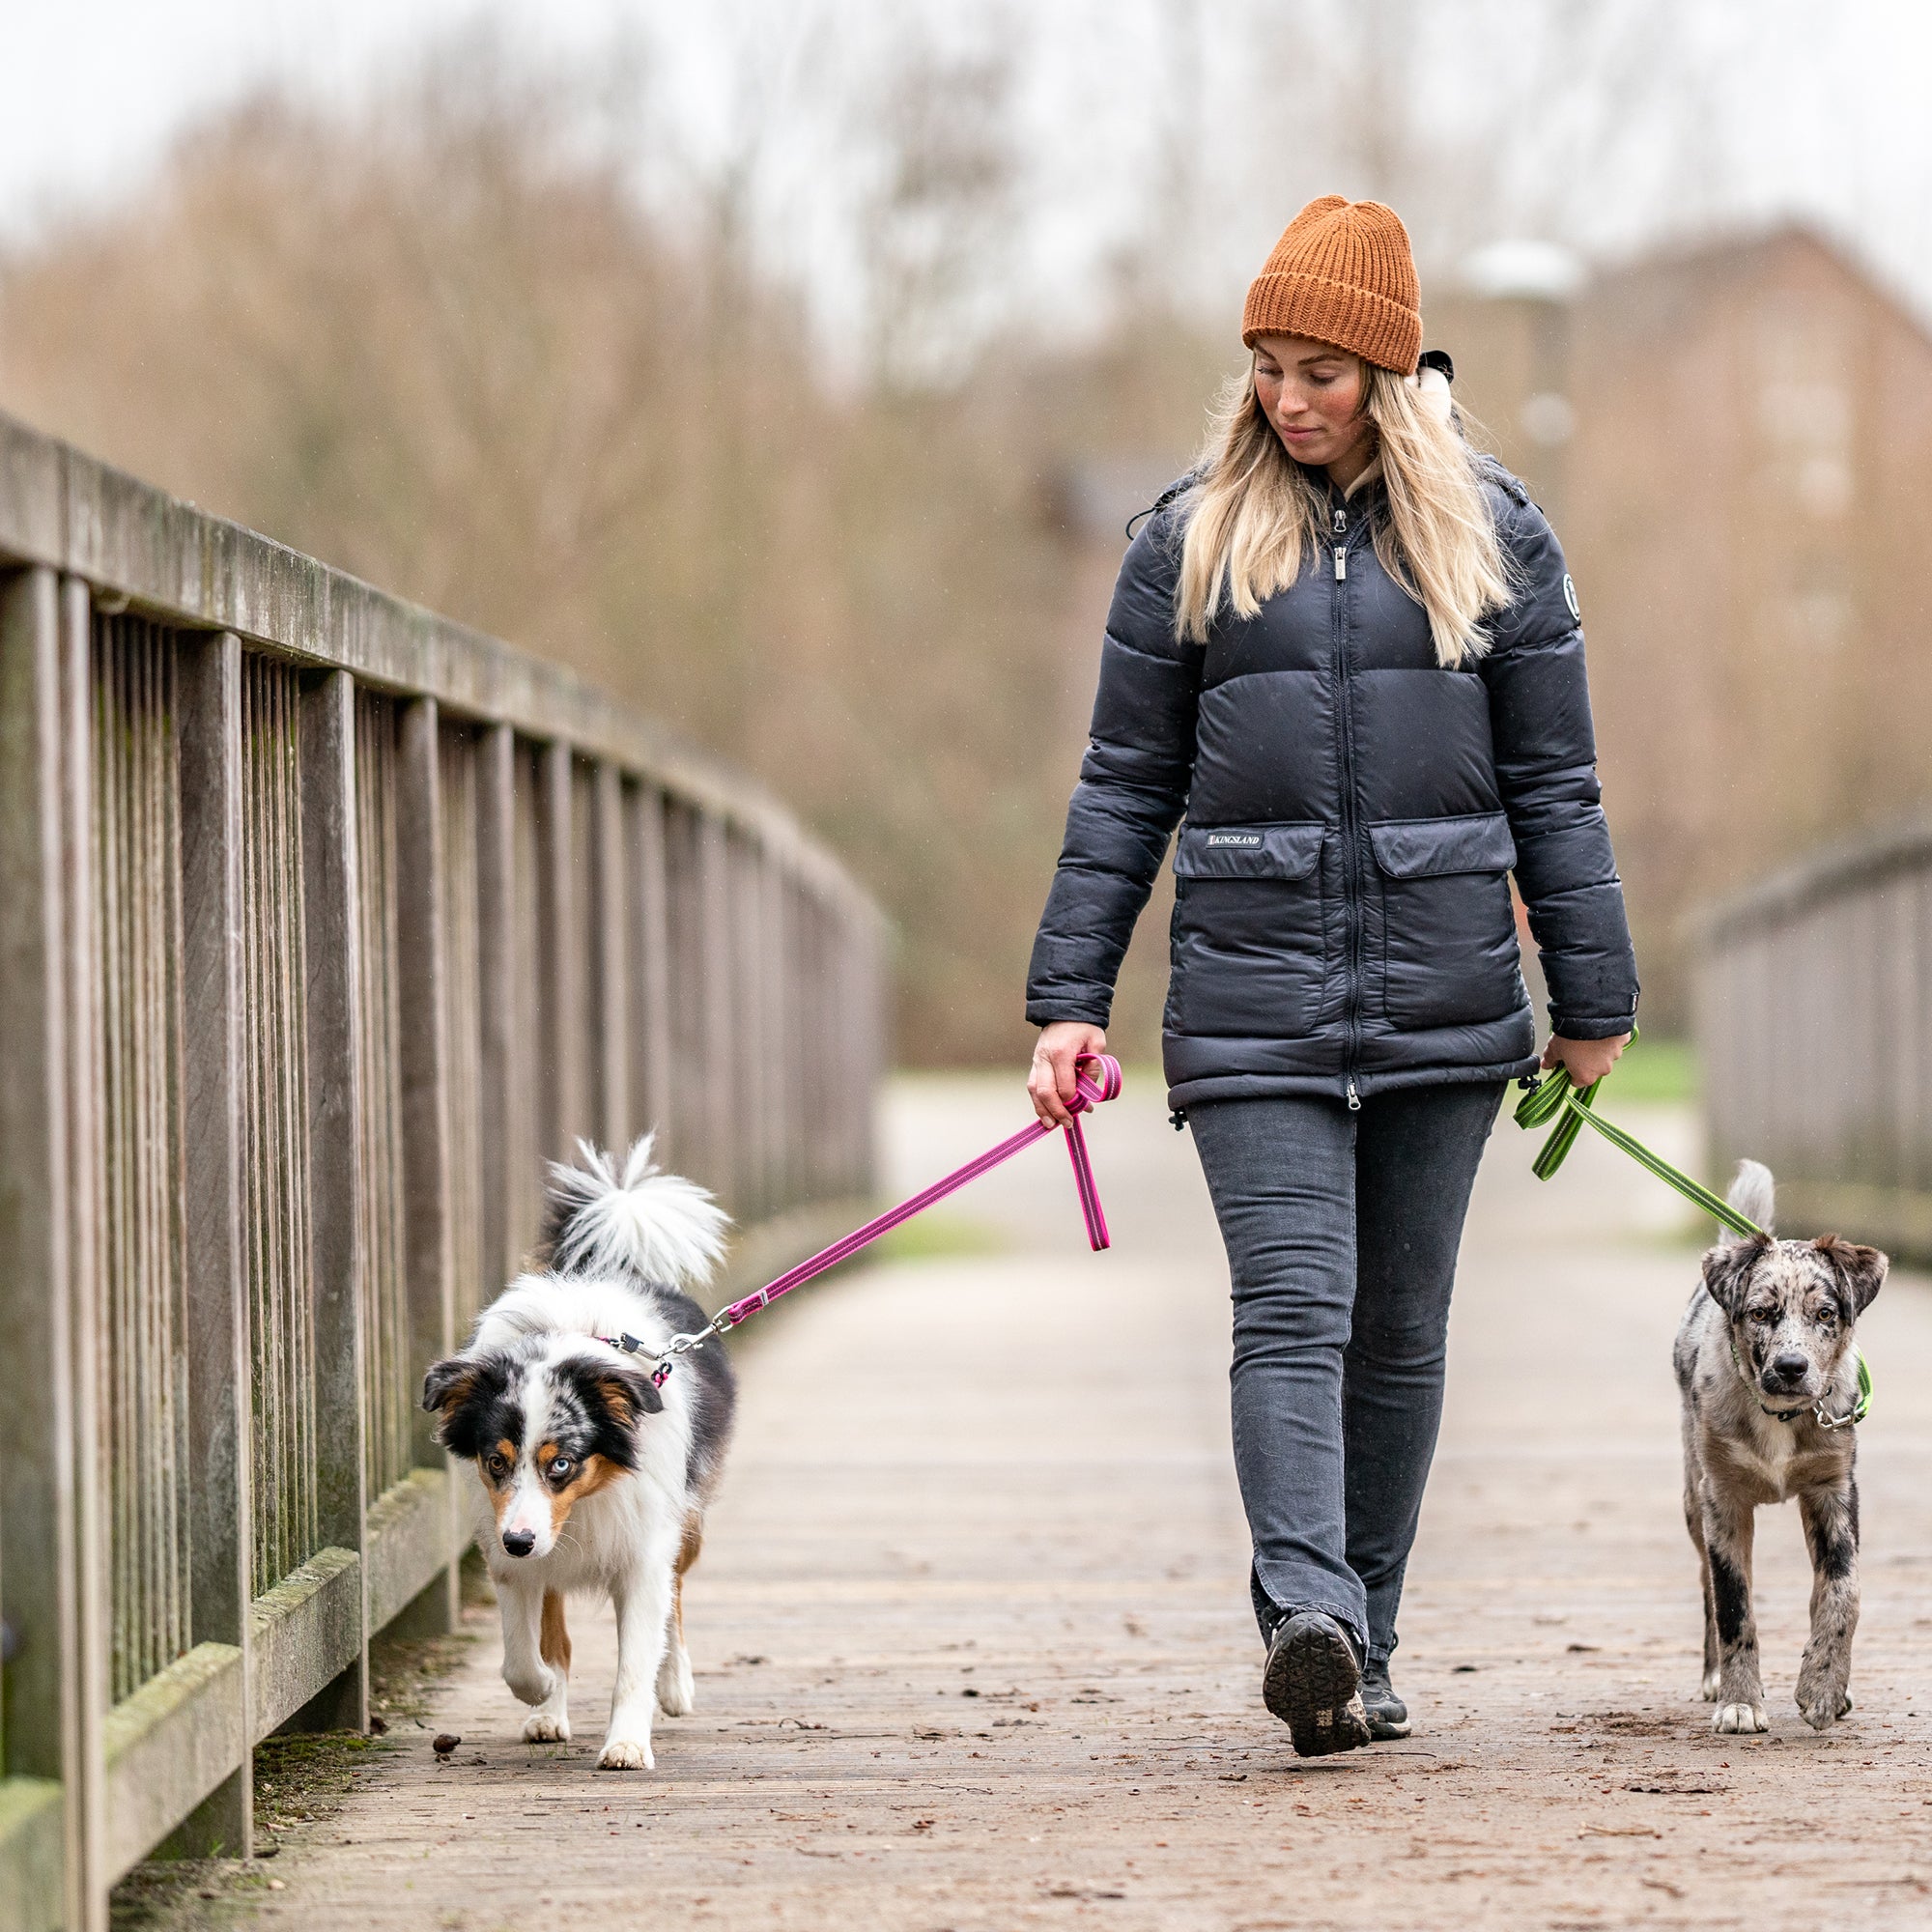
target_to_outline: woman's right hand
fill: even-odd
[[[1028,1079],[1028,1091],[1039,1121],[1059,1128],[1072,1123],[1070,1105],[1076,1095],[1076,1062],[1084,1056],[1099,1054],[1105,1050],[1106,1037],[1103,1028],[1085,1022],[1064,1021],[1048,1023],[1041,1031],[1037,1043]]]

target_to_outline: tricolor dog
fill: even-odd
[[[725,1216],[703,1188],[654,1167],[648,1135],[632,1148],[620,1174],[613,1157],[580,1143],[581,1165],[553,1165],[546,1210],[544,1271],[524,1274],[480,1316],[468,1348],[429,1370],[422,1397],[447,1448],[470,1464],[473,1529],[499,1599],[506,1684],[532,1711],[522,1728],[526,1740],[568,1740],[566,1594],[577,1590],[610,1595],[617,1613],[618,1663],[610,1722],[599,1762],[602,1769],[651,1769],[654,1710],[679,1716],[693,1710],[693,1679],[682,1633],[681,1580],[700,1549],[703,1514],[718,1480],[733,1416],[734,1378],[722,1347],[713,1342],[687,1356],[661,1388],[616,1339],[635,1338],[649,1358],[673,1333],[698,1330],[706,1317],[685,1291],[707,1280],[722,1251]]]
[[[1752,1526],[1758,1506],[1796,1498],[1814,1573],[1809,1634],[1797,1678],[1796,1700],[1806,1723],[1822,1731],[1850,1709],[1849,1679],[1853,1637],[1860,1613],[1855,1430],[1861,1390],[1854,1323],[1879,1292],[1889,1264],[1883,1252],[1829,1235],[1813,1240],[1778,1240],[1730,1236],[1704,1256],[1702,1284],[1693,1295],[1675,1339],[1674,1365],[1682,1396],[1685,1520],[1701,1561],[1705,1615],[1703,1697],[1717,1705],[1713,1728],[1725,1734],[1768,1731],[1751,1593]],[[1761,1164],[1745,1160],[1726,1198],[1743,1216],[1769,1232],[1774,1210],[1773,1176]]]

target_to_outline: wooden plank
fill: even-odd
[[[299,1566],[251,1605],[251,1719],[257,1741],[299,1716],[298,1729],[367,1728],[366,1694],[359,1725],[353,1725],[346,1710],[341,1723],[326,1724],[323,1705],[334,1701],[338,1686],[364,1679],[366,1578],[364,1568],[356,1549],[330,1547]]]
[[[397,859],[405,1193],[412,1387],[432,1364],[455,1348],[455,1296],[449,1232],[448,1044],[441,902],[442,838],[439,712],[435,699],[420,699],[402,707],[397,807]],[[415,1405],[415,1459],[418,1465],[442,1469],[446,1456],[434,1435],[436,1418]],[[442,1628],[455,1629],[460,1618],[460,1578],[449,1567]],[[453,1538],[447,1525],[440,1535],[445,1553]]]
[[[165,1839],[167,1853],[185,1856],[248,1856],[248,1842],[207,1836],[207,1827],[222,1815],[221,1793],[234,1782],[233,1767],[248,1757],[246,1669],[242,1646],[204,1641],[109,1712],[104,1730],[108,1816],[107,1868],[115,1880]]]
[[[738,1197],[739,1173],[732,1131],[737,1098],[732,1079],[736,1009],[732,950],[731,867],[727,826],[723,819],[706,813],[697,820],[697,889],[701,973],[698,994],[702,1004],[701,1078],[696,1099],[702,1110],[703,1177],[735,1213],[741,1211]]]
[[[571,1138],[588,1128],[582,1059],[584,1035],[584,983],[574,828],[573,755],[568,743],[544,745],[539,755],[539,859],[537,879],[540,1037],[539,1094],[540,1155],[560,1159],[569,1153]]]
[[[367,1419],[363,1374],[364,1241],[359,1150],[360,983],[355,756],[355,696],[352,677],[336,670],[306,683],[299,702],[309,1128],[310,1251],[315,1313],[315,1396],[317,1415],[327,1419],[318,1434],[318,1531],[326,1546],[347,1551],[355,1569],[353,1654],[322,1707],[309,1714],[318,1728],[367,1729],[368,1683],[360,1563],[365,1505]],[[258,1697],[252,1719],[257,1734],[282,1722],[294,1706],[265,1714]],[[258,1655],[251,1662],[251,1684],[258,1691],[279,1674]],[[271,1590],[253,1604],[254,1634],[259,1639],[265,1605],[278,1593]]]
[[[177,1838],[183,1847],[246,1856],[252,1848],[252,1787],[246,1751],[251,1542],[252,1538],[250,1354],[242,1242],[242,997],[241,653],[239,639],[233,634],[181,640],[179,673],[184,949],[186,1314],[189,1362],[189,1466],[196,1472],[191,1504],[192,1630],[197,1644],[233,1647],[238,1667],[219,1681],[235,1707],[220,1734],[243,1741],[228,1774]]]
[[[71,1923],[99,1922],[84,1858],[75,1536],[76,1514],[71,1320],[65,895],[61,699],[57,586],[51,571],[36,568],[0,581],[0,1250],[8,1259],[0,1284],[0,1360],[7,1364],[9,1396],[0,1406],[0,1610],[19,1648],[0,1681],[0,1774],[57,1782],[63,1787],[62,1888]]]
[[[452,1539],[451,1522],[459,1523],[454,1538],[461,1539],[458,1478],[447,1468],[418,1468],[371,1504],[367,1525],[366,1561],[372,1630],[380,1631],[411,1605],[461,1551],[461,1541]]]
[[[629,868],[626,863],[623,788],[619,770],[610,761],[600,761],[594,770],[594,874],[591,921],[595,984],[589,1007],[598,1063],[598,1132],[604,1146],[621,1154],[636,1130],[631,1094],[631,1067],[628,926]]]
[[[109,1671],[106,1507],[101,1463],[100,1367],[105,1339],[99,1333],[100,1293],[97,1211],[100,1122],[95,861],[93,739],[94,678],[91,598],[86,584],[69,578],[60,586],[60,666],[64,780],[63,854],[67,890],[69,1243],[75,1520],[75,1640],[77,1749],[72,1768],[80,1865],[81,1927],[105,1926],[106,1823],[101,1744]]]
[[[664,796],[655,787],[639,785],[635,799],[632,909],[633,953],[633,1046],[639,1063],[633,1089],[639,1105],[639,1128],[659,1134],[657,1157],[668,1165],[676,1157],[670,1127],[672,1081],[672,1026]]]
[[[481,1009],[482,1258],[486,1278],[509,1279],[519,1259],[510,1249],[511,1204],[519,1178],[513,1175],[511,1122],[517,1100],[514,1078],[515,980],[515,871],[514,785],[515,733],[505,725],[485,730],[479,743],[477,779],[479,999]]]

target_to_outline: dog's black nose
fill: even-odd
[[[1808,1357],[1802,1352],[1788,1351],[1776,1355],[1768,1366],[1767,1373],[1773,1378],[1788,1384],[1803,1380],[1811,1366]]]
[[[511,1555],[521,1557],[528,1555],[535,1546],[535,1531],[527,1529],[505,1531],[501,1539],[504,1549]]]

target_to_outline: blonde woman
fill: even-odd
[[[1509,1080],[1539,1065],[1507,881],[1514,870],[1549,988],[1552,1036],[1540,1060],[1588,1084],[1609,1069],[1632,1031],[1639,987],[1597,779],[1578,606],[1554,535],[1517,481],[1462,438],[1439,372],[1417,373],[1423,327],[1407,233],[1389,208],[1326,196],[1298,213],[1248,293],[1242,329],[1252,367],[1223,406],[1198,468],[1160,502],[1126,553],[1108,621],[1092,732],[1030,969],[1027,1016],[1042,1028],[1028,1087],[1041,1119],[1064,1121],[1076,1056],[1103,1046],[1115,975],[1171,837],[1179,826],[1164,1055],[1172,1106],[1192,1129],[1228,1248],[1234,1293],[1233,1442],[1253,1542],[1252,1595],[1265,1644],[1263,1697],[1305,1756],[1407,1734],[1407,1713],[1388,1679],[1401,1588],[1437,1431],[1455,1259],[1477,1164]]]

